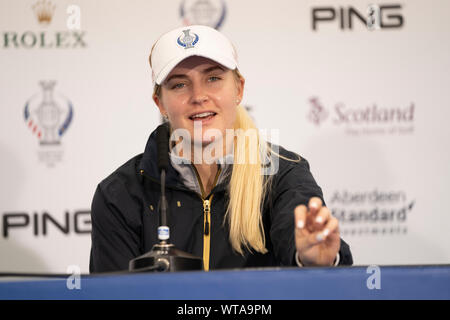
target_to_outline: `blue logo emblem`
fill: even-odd
[[[60,94],[54,94],[54,88],[57,81],[40,81],[42,92],[34,95],[26,101],[23,114],[26,125],[29,129],[37,138],[41,147],[39,154],[39,159],[51,167],[57,162],[61,161],[62,155],[62,151],[60,147],[62,137],[66,132],[72,122],[74,113],[72,104],[67,98]]]
[[[197,34],[194,34],[194,36],[190,35],[190,29],[186,29],[188,30],[183,30],[183,32],[184,34],[177,39],[177,42],[178,44],[186,49],[193,48],[197,42],[198,42],[199,38]]]
[[[59,144],[61,138],[71,123],[73,116],[73,107],[71,102],[64,98],[60,99],[59,104],[54,98],[53,91],[56,81],[41,81],[40,84],[43,90],[41,97],[42,101],[37,101],[34,96],[26,102],[24,110],[24,116],[26,124],[37,137],[41,145]],[[61,107],[61,101],[62,100],[63,106]]]

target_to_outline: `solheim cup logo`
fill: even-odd
[[[54,94],[54,88],[57,81],[40,81],[42,93],[33,95],[26,103],[24,109],[24,119],[26,124],[32,133],[37,137],[40,146],[57,146],[61,144],[61,140],[71,123],[73,118],[73,105],[67,98],[60,94]],[[52,150],[41,150],[40,159],[52,167],[61,157],[61,151],[53,148]],[[43,151],[50,151],[51,155]]]
[[[188,30],[183,30],[183,35],[178,38],[177,41],[178,44],[186,49],[193,48],[198,41],[199,40],[199,36],[196,34],[193,35],[195,36],[190,35],[190,29],[186,29]],[[184,38],[183,36],[184,34]]]
[[[226,13],[226,8],[224,0],[182,0],[180,7],[180,16],[183,20],[183,24],[187,26],[196,24],[197,25],[204,25],[209,26],[216,29],[219,29],[223,23]]]

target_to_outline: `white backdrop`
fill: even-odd
[[[237,47],[241,72],[246,78],[246,90],[243,102],[261,129],[280,129],[280,144],[307,158],[317,182],[322,186],[327,204],[340,219],[342,237],[350,244],[356,264],[425,264],[450,262],[450,242],[446,231],[450,224],[449,211],[442,202],[450,189],[450,152],[448,146],[450,128],[445,124],[450,116],[450,22],[447,16],[449,1],[303,1],[289,0],[271,1],[203,0],[181,1],[117,0],[29,1],[0,0],[0,150],[1,154],[0,177],[0,271],[65,272],[68,265],[79,265],[83,273],[88,271],[90,243],[90,205],[96,185],[125,161],[143,151],[148,135],[159,122],[159,114],[151,99],[151,75],[147,60],[151,46],[162,33],[186,23],[209,23],[228,36]],[[367,8],[371,3],[381,7],[380,29],[369,30],[357,15],[368,18]],[[77,30],[77,12],[70,5],[79,7],[80,26]]]

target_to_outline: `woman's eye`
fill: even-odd
[[[179,89],[184,87],[184,83],[177,83],[173,85],[170,87],[173,89]]]
[[[212,82],[220,80],[220,78],[216,76],[210,76],[209,79],[210,82]]]

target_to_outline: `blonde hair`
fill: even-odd
[[[236,134],[234,149],[234,161],[233,168],[229,185],[229,201],[226,213],[226,219],[229,225],[229,239],[232,246],[235,251],[243,255],[243,248],[248,250],[251,249],[261,253],[266,253],[265,233],[262,218],[262,210],[263,200],[267,192],[270,179],[265,179],[262,173],[261,148],[261,144],[267,142],[261,141],[256,126],[245,109],[240,104],[237,108],[237,114],[234,127]],[[254,139],[247,139],[245,133],[249,129],[257,135],[257,143],[251,144]],[[256,161],[249,161],[256,154]]]
[[[262,219],[263,204],[271,184],[272,176],[263,176],[263,164],[262,159],[267,158],[272,154],[284,159],[294,161],[300,161],[286,158],[278,154],[271,149],[267,142],[262,139],[259,134],[256,126],[244,107],[238,104],[234,126],[235,137],[234,140],[234,162],[230,182],[228,188],[229,200],[225,216],[224,224],[228,221],[229,229],[229,240],[234,251],[242,255],[244,254],[243,248],[261,253],[267,253],[264,227]],[[160,85],[155,84],[153,94],[160,97],[162,93]],[[237,69],[233,70],[236,81],[240,80],[242,76]],[[247,138],[249,132],[253,133],[255,136]]]

